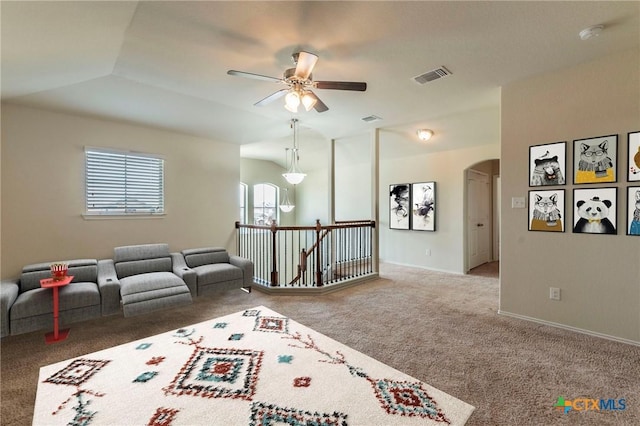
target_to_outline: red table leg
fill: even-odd
[[[54,327],[54,331],[45,334],[45,340],[47,344],[54,343],[60,341],[65,340],[69,333],[69,329],[59,330],[59,287],[53,287],[53,305]]]

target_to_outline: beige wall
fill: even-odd
[[[381,261],[417,266],[429,269],[458,273],[465,273],[464,256],[466,245],[464,238],[464,199],[465,169],[481,161],[499,158],[500,145],[498,140],[494,144],[413,156],[404,158],[381,159],[380,170],[380,255]],[[436,181],[436,232],[412,231],[389,229],[389,214],[388,201],[390,184],[419,182]],[[431,256],[426,255],[426,249],[431,249]],[[384,134],[380,144],[385,143]]]
[[[618,202],[621,207],[626,204],[626,190],[627,132],[640,130],[640,52],[634,49],[573,68],[543,75],[508,85],[502,89],[502,170],[502,240],[500,310],[505,312],[640,343],[640,238],[625,235],[625,208],[617,208],[618,235],[573,234],[573,189],[586,186],[572,184],[573,140],[603,135],[618,134],[618,182],[610,185],[618,188]],[[566,233],[527,232],[528,209],[511,209],[511,197],[528,197],[528,146],[567,140],[568,145],[567,166],[568,184],[557,189],[566,189]],[[561,301],[549,300],[549,287],[561,287]]]
[[[282,190],[287,187],[290,201],[296,206],[293,211],[286,213],[279,211],[279,226],[292,226],[296,224],[296,214],[299,208],[296,204],[296,185],[291,185],[286,181],[282,175],[286,170],[277,164],[271,161],[243,158],[241,161],[241,181],[248,186],[247,206],[248,210],[248,223],[253,223],[253,186],[262,183],[268,183],[276,186]],[[281,191],[279,197],[279,203],[282,199],[282,192]],[[301,184],[305,184],[306,179]]]
[[[2,278],[18,276],[23,264],[78,258],[111,258],[114,246],[133,244],[164,242],[169,244],[171,250],[212,245],[226,247],[234,253],[234,224],[238,217],[239,146],[154,129],[4,104],[2,108],[2,260]],[[84,146],[104,147],[160,154],[165,157],[165,216],[151,219],[85,219],[82,215],[84,208]]]

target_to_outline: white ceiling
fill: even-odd
[[[0,3],[2,44],[1,93],[3,101],[142,124],[242,145],[243,156],[284,161],[284,146],[291,146],[290,114],[279,101],[261,108],[252,104],[281,88],[278,84],[226,75],[229,68],[281,78],[283,70],[292,67],[291,54],[301,49],[320,55],[314,73],[314,80],[364,81],[369,84],[366,92],[315,90],[330,110],[324,113],[308,112],[298,113],[302,149],[317,141],[360,134],[376,126],[405,145],[419,126],[435,129],[434,149],[462,147],[467,139],[477,141],[499,137],[499,87],[530,76],[567,67],[640,45],[640,2],[544,2],[318,1],[198,1],[194,2],[4,1]],[[412,78],[443,65],[454,75],[419,86]],[[578,31],[595,23],[606,26],[601,36],[581,42]],[[361,119],[373,114],[384,120],[368,124]]]

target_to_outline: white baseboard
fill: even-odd
[[[427,270],[438,272],[448,273],[458,275],[465,275],[465,274],[458,271],[454,271],[442,269],[427,267],[419,265],[409,264],[391,261],[388,261],[380,260],[380,263],[384,263],[396,265],[401,266],[410,267]]]
[[[512,313],[500,310],[498,310],[498,314],[519,319],[566,330],[596,337],[636,346],[640,346],[640,342],[628,339],[618,337],[596,332],[583,329],[562,324],[539,319],[522,315]]]

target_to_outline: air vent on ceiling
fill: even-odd
[[[382,118],[374,115],[372,115],[368,116],[361,119],[366,122],[371,122],[378,121],[382,120]]]
[[[414,81],[421,85],[453,74],[443,66],[441,67],[431,71],[425,73],[420,75],[413,78]]]

